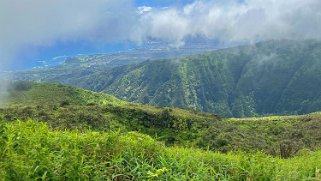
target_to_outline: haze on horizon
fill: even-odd
[[[272,0],[213,0],[207,1],[203,0],[185,1],[162,1],[156,0],[152,1],[112,0],[59,0],[55,1],[43,0],[31,0],[27,1],[11,0],[1,0],[0,5],[0,22],[1,26],[0,35],[0,43],[1,67],[27,57],[37,55],[40,51],[53,49],[58,50],[60,44],[74,45],[81,42],[89,47],[127,42],[134,44],[142,44],[151,40],[165,43],[172,47],[181,47],[187,38],[196,37],[202,37],[206,39],[215,39],[222,42],[240,41],[249,42],[270,39],[321,39],[321,13],[321,0],[286,0],[282,1]]]

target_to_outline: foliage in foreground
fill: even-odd
[[[166,145],[177,146],[197,147],[203,149],[207,149],[226,153],[230,151],[241,151],[250,152],[261,151],[268,154],[285,158],[291,157],[297,155],[301,149],[318,150],[321,148],[321,113],[315,113],[307,115],[295,116],[273,116],[257,118],[222,119],[216,115],[185,110],[174,108],[164,108],[138,104],[133,104],[117,99],[110,95],[88,91],[82,89],[64,86],[56,84],[42,84],[23,82],[16,82],[11,87],[8,107],[0,110],[0,120],[7,121],[14,121],[18,119],[24,121],[31,119],[35,121],[42,121],[47,123],[49,127],[60,130],[71,129],[85,130],[90,129],[96,131],[119,131],[123,133],[134,131],[149,135],[154,138],[160,141],[164,141]]]
[[[134,132],[123,134],[112,132],[75,131],[60,131],[50,130],[46,124],[32,121],[22,122],[17,121],[10,123],[1,123],[0,130],[0,177],[4,180],[75,180],[82,179],[104,180],[108,179],[117,180],[199,180],[294,180],[321,179],[320,169],[321,165],[321,152],[302,152],[300,156],[289,159],[284,159],[268,156],[262,153],[245,154],[241,152],[224,154],[198,150],[173,147],[167,147],[148,136]]]

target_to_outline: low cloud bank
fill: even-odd
[[[141,41],[152,39],[156,39],[179,45],[183,44],[185,39],[192,36],[199,36],[218,39],[222,41],[256,41],[270,39],[321,39],[321,0],[315,0],[246,0],[242,2],[229,0],[217,0],[215,1],[196,1],[183,7],[171,7],[160,9],[156,9],[150,10],[140,18],[140,24],[136,30],[134,37]]]
[[[26,1],[16,0],[0,0],[0,65],[13,64],[16,59],[21,57],[17,57],[21,51],[33,53],[39,47],[51,46],[59,41],[73,41],[84,40],[94,43],[125,41],[140,43],[151,41],[161,41],[177,47],[184,45],[185,40],[192,37],[200,37],[219,40],[224,42],[243,41],[254,41],[270,39],[321,39],[321,0],[315,0],[214,0],[205,1],[199,0],[183,6],[156,8],[145,6],[137,8],[132,0],[30,0]],[[0,87],[5,87],[4,83],[0,83]]]
[[[0,5],[0,46],[1,62],[12,60],[18,52],[31,47],[49,46],[59,41],[70,41],[85,40],[94,42],[123,41],[129,41],[141,43],[152,40],[164,41],[170,44],[183,45],[186,38],[195,37],[202,37],[227,41],[252,41],[283,38],[292,39],[321,39],[321,0],[247,0],[243,1],[235,0],[216,0],[205,1],[199,0],[184,6],[157,8],[145,6],[136,8],[132,0],[30,0],[26,1],[14,0],[1,0]]]

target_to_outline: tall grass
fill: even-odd
[[[320,180],[321,152],[304,152],[299,156],[288,159],[282,159],[265,155],[259,152],[251,154],[241,152],[224,154],[189,148],[167,147],[148,136],[134,132],[123,134],[116,132],[106,132],[102,133],[91,131],[60,131],[50,130],[46,124],[32,121],[23,122],[18,121],[10,123],[2,123],[0,127],[0,180],[124,180]]]

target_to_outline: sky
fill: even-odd
[[[136,0],[135,2],[135,6],[138,7],[142,6],[157,7],[164,7],[179,6],[183,6],[185,5],[193,2],[193,0]]]
[[[188,38],[201,37],[205,39],[212,39],[224,42],[253,42],[271,39],[321,39],[321,0],[210,0],[90,0],[0,0],[0,70],[22,69],[29,66],[33,66],[36,61],[47,59],[58,56],[123,51],[139,47],[143,47],[150,42],[161,42],[166,44],[170,47],[177,48],[184,46]]]
[[[15,57],[3,64],[0,70],[19,70],[28,69],[39,65],[38,61],[49,60],[57,57],[64,56],[71,56],[81,54],[106,53],[113,53],[123,51],[127,51],[134,48],[140,48],[144,47],[143,43],[139,41],[139,43],[126,40],[98,41],[93,41],[86,39],[80,39],[69,41],[59,39],[54,41],[48,45],[30,45],[26,47],[21,48],[17,51],[15,51]],[[192,2],[192,0],[136,0],[131,3],[134,8],[145,7],[161,8],[173,6],[177,7],[185,5]],[[12,6],[15,4],[11,2]],[[1,15],[6,16],[5,13]],[[18,1],[15,2],[19,5]]]

